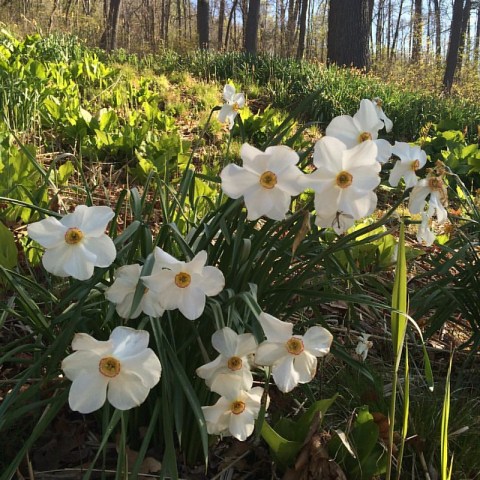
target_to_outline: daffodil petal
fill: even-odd
[[[68,228],[63,225],[54,217],[50,217],[28,225],[27,230],[29,237],[37,242],[45,248],[53,248],[65,243],[65,234]]]
[[[121,360],[121,371],[126,373],[129,375],[137,375],[142,381],[145,386],[152,389],[160,380],[162,369],[159,359],[150,348],[146,348],[134,356],[130,356]]]
[[[122,372],[108,383],[108,389],[107,398],[111,405],[120,410],[127,410],[140,405],[144,402],[150,392],[150,388],[143,383],[141,378],[135,374],[131,373]]]
[[[294,358],[294,367],[298,375],[298,383],[304,384],[310,382],[314,377],[316,372],[317,366],[317,358],[312,354],[306,351],[305,351],[300,355]]]
[[[240,441],[244,441],[253,433],[255,420],[252,414],[246,411],[245,411],[238,415],[232,414],[230,415],[229,426],[229,430],[232,436]]]
[[[91,373],[82,374],[75,378],[70,388],[69,395],[69,403],[70,407],[73,411],[77,411],[83,414],[87,414],[97,410],[102,407],[105,402],[108,379],[103,376],[98,374],[98,369]]]
[[[280,361],[284,356],[288,355],[286,348],[284,343],[276,343],[265,341],[258,346],[257,351],[255,355],[255,363],[258,365],[270,366]]]
[[[125,359],[131,356],[134,356],[145,350],[148,346],[149,340],[149,333],[144,330],[137,330],[129,327],[119,326],[114,329],[111,334],[110,337],[114,347],[112,354],[120,359]]]
[[[99,237],[87,237],[83,240],[82,245],[84,248],[96,256],[96,258],[94,262],[95,266],[105,268],[103,267],[108,267],[112,264],[115,259],[117,254],[115,245],[113,241],[108,235],[103,235]]]
[[[333,336],[326,328],[319,326],[313,326],[308,329],[303,336],[303,340],[305,347],[309,352],[317,357],[325,356],[329,351],[333,340]]]
[[[283,343],[288,340],[292,336],[293,328],[293,324],[288,322],[284,322],[269,314],[265,312],[261,312],[258,318],[258,320],[269,342],[276,342]]]
[[[272,375],[275,383],[281,392],[287,393],[294,389],[298,385],[299,381],[299,376],[298,372],[294,369],[294,356],[289,355],[273,366],[272,371]]]

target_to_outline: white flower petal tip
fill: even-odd
[[[369,350],[373,347],[373,343],[370,339],[369,341],[370,335],[366,334],[367,333],[362,333],[358,338],[358,342],[356,346],[355,353],[361,357],[364,362],[368,356]]]
[[[428,216],[431,217],[436,214],[438,223],[442,223],[446,221],[448,217],[447,211],[444,206],[448,203],[448,196],[446,187],[441,177],[434,176],[430,176],[419,181],[413,188],[410,194],[408,207],[410,212],[413,214],[424,212],[427,197],[429,197]]]
[[[310,382],[315,376],[317,368],[317,358],[328,354],[333,340],[332,334],[326,329],[320,326],[310,327],[303,336],[299,335],[293,335],[293,324],[279,320],[268,314],[262,313],[259,317],[259,321],[268,339],[259,345],[255,357],[255,364],[272,367],[272,376],[278,388],[283,392],[289,392],[298,385]]]
[[[222,123],[227,123],[230,129],[232,129],[234,125],[236,117],[240,109],[245,106],[245,97],[243,93],[236,93],[235,87],[229,84],[225,84],[223,92],[223,97],[226,103],[222,107],[218,115],[218,120]]]
[[[299,160],[298,154],[286,146],[272,146],[263,152],[245,143],[240,152],[243,162],[243,167],[232,164],[226,166],[221,172],[222,188],[225,194],[232,198],[238,198],[243,197],[247,210],[247,220],[256,220],[263,216],[276,220],[284,220],[290,207],[292,197],[301,193],[304,188],[302,181],[304,174],[296,165]]]
[[[250,390],[230,390],[220,397],[214,405],[210,406],[203,406],[202,409],[205,419],[208,433],[212,435],[232,436],[240,441],[244,441],[253,433],[255,421],[258,417],[261,408],[264,389],[260,387],[255,387]],[[270,401],[267,395],[266,402],[267,409]]]
[[[112,332],[108,341],[104,342],[98,341],[89,335],[84,333],[75,336],[72,346],[75,352],[65,358],[61,365],[66,377],[72,381],[69,396],[69,404],[72,410],[85,414],[90,413],[102,407],[107,397],[110,404],[119,410],[127,410],[139,405],[144,402],[150,390],[159,382],[162,369],[159,359],[151,349],[147,347],[149,336],[148,332],[125,327],[116,327]]]
[[[42,261],[44,266],[47,271],[57,276],[66,277],[70,276],[79,280],[87,280],[93,275],[94,267],[108,267],[116,258],[116,249],[113,241],[105,232],[108,223],[114,216],[113,210],[104,206],[95,206],[89,207],[82,205],[76,208],[74,212],[65,216],[59,220],[50,217],[28,226],[28,235],[46,249]]]
[[[151,275],[140,278],[147,288],[152,291],[161,307],[165,310],[179,309],[182,314],[189,320],[194,320],[202,316],[206,303],[206,297],[214,296],[221,292],[225,285],[225,279],[223,274],[218,268],[211,266],[205,266],[207,259],[207,251],[201,251],[189,262],[179,261],[156,246],[155,255],[155,263]]]
[[[387,117],[383,110],[383,102],[381,98],[377,97],[375,97],[372,101],[376,109],[376,110],[378,117],[384,124],[386,132],[388,133],[392,130],[393,126],[393,122]]]
[[[418,242],[426,246],[431,246],[436,239],[436,235],[429,229],[430,218],[427,212],[422,212],[422,221],[418,228],[417,235],[416,237]]]
[[[418,179],[416,172],[425,166],[427,159],[426,153],[418,146],[412,146],[404,142],[395,142],[395,144],[392,148],[392,153],[398,157],[399,157],[399,161],[396,162],[389,176],[389,183],[393,186],[397,186],[401,178],[404,178],[406,189],[411,188],[418,184]]]

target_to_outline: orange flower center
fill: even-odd
[[[262,186],[267,189],[271,189],[274,188],[277,183],[277,178],[276,174],[270,171],[265,171],[261,176],[259,181]]]
[[[188,273],[184,272],[179,272],[175,277],[175,283],[177,287],[181,288],[185,288],[189,286],[191,282],[191,277]]]
[[[301,354],[304,350],[304,345],[302,340],[298,338],[294,337],[293,337],[286,342],[286,347],[288,352],[293,355],[297,355]]]
[[[411,164],[411,170],[415,171],[419,169],[420,167],[420,163],[418,159],[416,160],[414,160]]]
[[[236,415],[243,413],[246,407],[245,403],[243,401],[237,400],[231,403],[231,412]]]
[[[227,364],[228,368],[233,371],[237,371],[241,369],[242,367],[242,363],[243,363],[240,357],[236,356],[233,356],[229,358]]]
[[[336,184],[341,188],[345,188],[349,187],[352,183],[353,179],[353,177],[349,172],[343,171],[337,175],[336,180]]]
[[[372,140],[372,136],[370,132],[364,132],[360,134],[358,138],[359,142],[360,143],[361,143],[368,140]]]
[[[116,358],[112,357],[105,357],[100,360],[99,365],[99,370],[101,374],[107,377],[112,378],[116,376],[120,373],[120,362]]]
[[[79,229],[75,227],[74,228],[70,228],[66,231],[65,235],[65,239],[66,243],[71,245],[78,244],[82,240],[84,236],[83,232]]]
[[[433,191],[443,191],[443,182],[441,178],[435,177],[430,177],[428,180],[428,184],[429,188]]]
[[[238,111],[240,108],[237,102],[234,102],[232,106],[232,108],[234,112],[238,112]]]

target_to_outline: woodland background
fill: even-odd
[[[463,65],[473,66],[478,71],[480,53],[480,2],[473,0],[198,0],[194,2],[187,0],[0,0],[0,21],[10,26],[14,23],[21,32],[40,31],[46,34],[59,31],[73,32],[91,45],[97,45],[107,50],[122,48],[135,53],[157,52],[166,48],[182,53],[198,48],[222,51],[243,50],[253,54],[260,52],[277,56],[303,58],[329,64],[333,63],[367,69],[381,65],[381,69],[388,69],[393,64],[431,63],[436,69],[442,63],[443,74],[442,83],[444,91],[449,92],[456,76]]]

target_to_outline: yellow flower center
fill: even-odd
[[[419,169],[420,167],[420,163],[418,159],[416,160],[414,160],[411,164],[411,170],[415,171]]]
[[[235,112],[239,112],[238,111],[240,108],[239,104],[236,102],[234,102],[232,106],[232,110]]]
[[[364,132],[360,134],[358,138],[359,142],[360,143],[361,143],[368,140],[372,140],[372,136],[370,132]]]
[[[336,184],[341,188],[345,188],[349,187],[352,183],[353,179],[353,177],[350,173],[346,171],[342,171],[337,175],[336,180]]]
[[[65,240],[67,244],[73,245],[78,243],[82,240],[84,236],[83,232],[79,229],[75,227],[73,228],[69,228],[65,234]]]
[[[99,365],[99,370],[101,374],[107,377],[112,378],[116,376],[120,373],[120,362],[116,358],[112,357],[105,357],[100,360]]]
[[[441,178],[435,177],[430,177],[428,180],[428,185],[431,190],[436,191],[443,191],[443,182]]]
[[[179,272],[175,277],[175,283],[177,287],[181,288],[185,288],[189,286],[191,282],[191,277],[188,273],[184,272]]]
[[[383,106],[383,102],[380,98],[376,98],[375,101],[377,106],[381,108]]]
[[[246,407],[245,403],[243,401],[237,400],[233,402],[232,403],[230,408],[232,413],[236,415],[243,413]]]
[[[274,188],[277,183],[277,178],[276,174],[270,171],[265,171],[261,176],[259,181],[262,186],[267,189],[271,189]]]
[[[236,356],[233,356],[229,358],[227,364],[228,368],[233,371],[237,371],[241,369],[242,367],[242,361],[240,357]]]
[[[298,338],[294,337],[293,337],[286,342],[286,347],[288,352],[293,355],[297,355],[301,354],[304,350],[304,345],[302,340]]]

